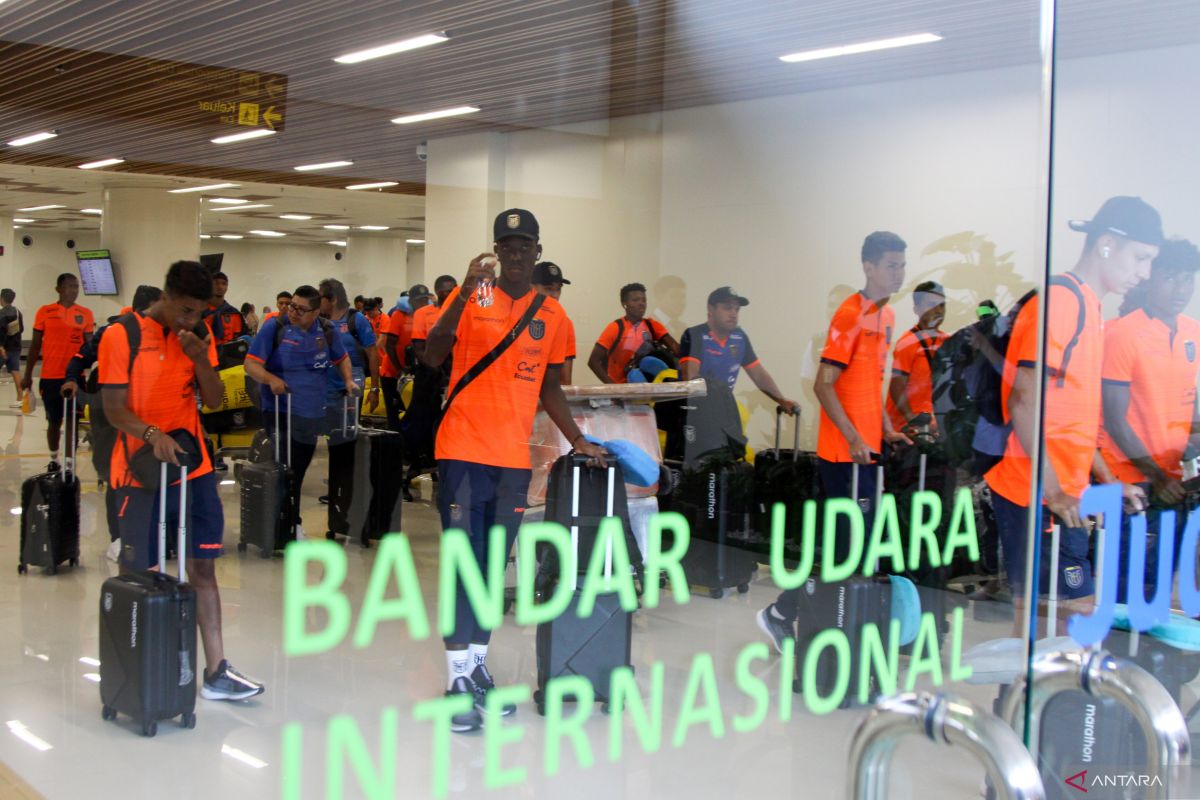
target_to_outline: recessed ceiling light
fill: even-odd
[[[391,43],[353,52],[334,58],[335,63],[351,64],[421,48],[448,41],[449,37],[443,32],[437,32],[417,36]]]
[[[309,215],[299,214],[283,214],[279,217],[283,219],[301,221],[311,220],[313,218]]]
[[[384,181],[382,182],[377,182],[351,185],[344,187],[348,190],[364,190],[369,189],[384,188],[398,185],[398,182],[392,181]]]
[[[213,198],[205,198],[206,201],[212,204],[218,204],[237,205],[249,203],[250,201],[246,199],[236,198],[217,197]]]
[[[371,231],[385,231],[389,229],[389,226],[367,225],[358,226],[358,230]]]
[[[941,41],[943,37],[932,33],[921,33],[912,35],[876,40],[854,44],[799,52],[779,57],[782,61],[790,63],[810,61],[846,55],[850,55]]]
[[[80,209],[80,213],[87,214],[100,215],[103,213],[102,209],[92,208],[83,208],[85,209]]]
[[[251,230],[250,233],[260,236],[267,237],[283,237],[287,235],[286,233],[270,230]]]
[[[327,224],[322,227],[330,230],[350,230],[350,225],[335,224]]]
[[[58,137],[57,131],[43,131],[37,133],[31,134],[8,141],[7,145],[13,147],[19,147],[44,141]]]
[[[207,240],[212,238],[211,235],[207,234],[200,234],[199,238],[203,240]]]
[[[225,144],[238,142],[263,137],[274,135],[277,131],[266,128],[255,128],[250,130],[234,134],[217,137],[210,140],[213,144]]]
[[[406,244],[417,245],[423,245],[426,243],[424,239],[406,239]]]
[[[226,182],[200,186],[179,188],[172,190],[167,190],[171,193],[189,193],[237,187],[239,184]]]
[[[15,223],[31,223],[35,221],[34,219],[30,218],[16,218],[14,217],[12,221]]]
[[[355,162],[348,160],[333,161],[303,165],[294,167],[294,171],[314,171],[337,168],[341,167],[352,166]]]
[[[235,212],[254,209],[267,208],[271,207],[271,204],[249,204],[247,205],[239,205],[226,207],[210,208],[209,211],[222,212]]]
[[[58,204],[48,204],[50,205],[45,205],[30,207],[19,208],[18,211],[25,212],[32,212],[64,208],[65,206]]]
[[[125,159],[121,158],[109,158],[78,165],[78,168],[88,170],[102,168],[119,164],[124,163]]]
[[[478,112],[482,109],[472,106],[460,106],[451,108],[433,111],[398,117],[391,120],[391,122],[402,125],[450,117],[465,115]]]
[[[16,224],[15,224],[11,227],[14,229],[20,229],[24,226]]]
[[[221,234],[218,238],[222,239],[235,240],[239,240],[245,238],[241,235],[237,234]]]
[[[337,246],[343,247],[347,245],[347,242],[343,240],[332,240],[326,242],[327,244]]]

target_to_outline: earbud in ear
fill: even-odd
[[[1101,249],[1101,253],[1102,257],[1106,259],[1110,257],[1110,253],[1111,251],[1109,247],[1106,246]]]

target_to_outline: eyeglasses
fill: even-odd
[[[316,312],[320,308],[310,308],[298,305],[294,303],[290,303],[287,307],[290,311],[300,315]]]

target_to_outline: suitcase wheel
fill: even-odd
[[[261,548],[259,554],[261,559],[269,559],[273,557],[273,551],[269,549],[265,548]]]
[[[714,599],[721,599],[724,595],[724,589],[720,588],[710,588],[709,592],[709,596]]]
[[[106,721],[111,721],[116,719],[117,715],[117,711],[110,706],[104,705],[102,708],[102,719]]]
[[[181,727],[188,729],[194,729],[196,724],[196,716],[194,712],[189,712],[181,715],[180,722]]]
[[[77,567],[79,565],[79,561],[78,557],[74,557],[76,558],[71,558],[69,561],[69,565],[73,567]]]
[[[799,678],[793,679],[792,690],[794,694],[801,694],[803,690],[802,686],[802,682]]]
[[[335,541],[337,540],[337,534],[332,531],[327,531],[325,535],[326,540]]]
[[[244,542],[239,542],[237,545],[237,550],[240,554],[246,552],[247,548],[247,544]]]
[[[748,593],[750,587],[748,583],[744,583],[737,586],[737,590],[739,594],[744,594]]]
[[[371,542],[369,538],[364,537],[361,541],[361,545],[363,549],[371,549]]]
[[[45,573],[49,575],[56,575],[58,570],[56,565],[52,564],[45,569]]]
[[[154,737],[157,732],[157,723],[154,721],[149,721],[142,724],[142,735],[148,738]]]
[[[18,574],[25,574],[27,571],[27,566],[23,563],[18,563]]]
[[[606,715],[610,714],[610,703],[606,701],[601,704],[601,709],[602,713]]]

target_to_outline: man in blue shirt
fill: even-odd
[[[262,406],[266,430],[274,434],[275,412],[280,395],[288,394],[287,404],[277,406],[284,411],[290,406],[292,415],[291,448],[292,483],[289,488],[296,520],[297,538],[303,537],[299,514],[301,490],[304,476],[315,452],[316,441],[324,426],[326,401],[329,383],[328,373],[337,369],[348,394],[357,396],[361,391],[353,379],[350,359],[332,324],[319,318],[320,296],[316,287],[305,285],[296,289],[284,320],[281,314],[264,323],[251,345],[245,363],[246,375],[262,384]]]
[[[708,321],[704,324],[693,326],[685,331],[680,342],[680,365],[683,381],[700,377],[726,383],[731,391],[735,386],[740,368],[744,369],[756,386],[790,414],[798,410],[798,403],[784,396],[771,376],[756,355],[748,337],[738,324],[740,309],[749,303],[748,299],[740,296],[730,287],[724,286],[711,292],[707,301]]]

